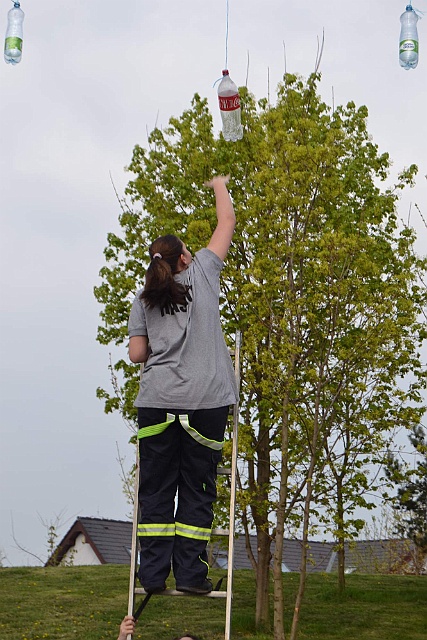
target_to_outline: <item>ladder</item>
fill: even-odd
[[[212,535],[229,535],[228,547],[227,578],[227,586],[225,591],[216,590],[204,595],[196,596],[173,589],[167,589],[155,595],[168,596],[186,596],[204,598],[225,598],[226,602],[225,623],[225,631],[224,640],[231,640],[232,592],[234,557],[235,518],[237,471],[238,439],[239,413],[240,364],[241,332],[237,330],[235,335],[234,368],[238,393],[237,403],[233,407],[232,454],[231,469],[219,467],[217,471],[218,475],[225,475],[230,476],[230,496],[229,529],[212,529]],[[128,615],[135,615],[135,595],[145,596],[145,600],[139,609],[140,612],[150,597],[143,588],[135,586],[137,578],[137,564],[138,546],[137,542],[138,520],[139,459],[137,445],[134,493],[134,501],[130,571],[128,606]],[[127,640],[132,640],[132,635],[128,634]],[[141,374],[142,376],[143,365],[141,365]]]

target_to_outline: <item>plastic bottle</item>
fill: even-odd
[[[241,116],[240,99],[236,85],[229,76],[228,70],[222,70],[223,77],[218,87],[218,93],[219,105],[223,126],[222,131],[225,140],[234,142],[243,138],[243,128],[241,124]]]
[[[20,3],[18,1],[14,1],[14,6],[8,13],[8,23],[5,40],[4,56],[6,63],[16,64],[20,62],[22,55],[23,31],[23,27],[24,13],[20,7]]]
[[[400,65],[407,70],[416,68],[418,61],[418,38],[417,27],[418,15],[413,9],[411,4],[407,4],[405,12],[400,16],[401,26],[400,38],[399,57]]]

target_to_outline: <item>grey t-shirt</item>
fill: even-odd
[[[139,297],[142,291],[138,292],[132,306],[128,327],[130,337],[144,335],[148,336],[151,353],[145,365],[135,406],[171,409],[206,409],[235,404],[237,397],[236,384],[232,362],[221,330],[219,308],[219,276],[224,262],[214,253],[206,248],[197,252],[189,267],[175,276],[178,281],[189,288],[187,305],[161,311],[158,307],[150,310]]]

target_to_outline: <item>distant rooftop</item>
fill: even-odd
[[[71,551],[77,552],[73,562],[77,564],[90,564],[84,558],[84,554],[78,558],[76,540],[81,541],[86,549],[91,549],[93,563],[106,564],[130,564],[132,536],[132,522],[128,521],[89,517],[78,517],[72,526],[62,539],[54,553],[45,565],[59,564]],[[410,541],[394,540],[372,540],[346,543],[346,572],[357,571],[361,573],[389,573],[411,562],[411,545]],[[309,541],[307,572],[337,572],[337,556],[333,542]],[[302,542],[295,539],[283,539],[282,572],[299,572],[301,560]],[[252,569],[244,534],[238,534],[235,539],[234,550],[234,568],[239,569]],[[224,538],[224,544],[215,541],[211,549],[212,565],[222,568],[226,568],[228,557],[228,540]],[[257,558],[256,536],[250,535],[249,541],[253,555]],[[274,541],[271,546],[271,556],[274,552]]]

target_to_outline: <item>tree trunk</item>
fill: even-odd
[[[283,584],[282,566],[283,536],[283,528],[280,533],[279,529],[276,532],[276,537],[275,550],[273,564],[274,591],[273,600],[274,640],[285,640],[284,625],[284,607]]]
[[[260,416],[259,423],[259,432],[257,446],[257,478],[256,485],[252,488],[255,499],[252,505],[252,512],[257,534],[257,559],[256,582],[256,617],[255,621],[257,629],[268,629],[270,624],[269,611],[269,586],[271,551],[271,539],[269,529],[268,513],[270,477],[270,455],[269,432],[264,420]]]
[[[307,483],[307,491],[304,508],[303,530],[301,560],[299,585],[295,603],[291,631],[289,640],[297,640],[300,611],[304,595],[306,582],[308,535],[310,516],[310,508],[312,492],[312,481],[315,462],[315,457],[312,452],[309,470],[309,480]]]
[[[256,576],[256,616],[255,620],[257,629],[268,629],[270,624],[269,613],[269,580],[271,553],[270,549],[271,545],[271,539],[268,533],[262,530],[257,532],[257,544],[258,558]]]
[[[345,559],[344,538],[339,537],[338,541],[338,549],[337,553],[338,561],[338,587],[340,593],[344,592],[345,588]]]
[[[319,416],[320,396],[323,367],[320,367],[319,376],[319,381],[317,385],[313,430],[313,434],[310,444],[310,458],[309,467],[307,473],[307,487],[304,505],[303,530],[300,575],[299,585],[295,605],[290,636],[289,640],[297,640],[300,615],[300,610],[302,603],[305,590],[307,569],[308,533],[309,535],[310,514],[310,510],[313,488],[314,475],[317,459],[318,440],[320,431]]]
[[[279,500],[276,512],[277,520],[276,526],[275,547],[273,562],[274,594],[273,600],[274,604],[274,615],[273,619],[274,631],[274,640],[285,640],[284,625],[284,607],[282,566],[284,527],[287,501],[288,497],[288,477],[289,471],[288,466],[289,460],[288,456],[289,438],[289,420],[288,407],[289,399],[287,391],[283,403],[282,424],[281,459]]]
[[[338,552],[337,550],[338,562],[338,587],[341,594],[345,589],[345,553],[344,518],[344,510],[342,490],[341,477],[337,483],[337,544]]]

